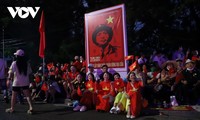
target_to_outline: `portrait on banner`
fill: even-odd
[[[109,67],[114,68],[122,68],[125,66],[124,59],[125,54],[124,47],[124,41],[123,20],[123,15],[122,8],[118,7],[120,8],[106,9],[105,9],[93,12],[85,15],[86,25],[87,42],[86,44],[88,51],[87,49],[87,54],[88,62],[94,64],[95,68],[100,68],[103,64],[107,64]]]

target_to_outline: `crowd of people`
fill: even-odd
[[[184,52],[183,48],[179,47],[177,51],[174,51],[170,58],[163,53],[156,51],[149,57],[143,53],[139,56],[132,57],[131,63],[136,63],[136,66],[127,73],[127,77],[123,78],[121,76],[117,71],[114,73],[109,72],[109,66],[105,64],[101,68],[101,73],[97,72],[97,71],[92,64],[86,64],[83,57],[75,56],[73,62],[69,63],[63,63],[53,62],[40,65],[37,71],[34,72],[33,76],[34,80],[30,80],[29,88],[31,91],[31,100],[42,100],[45,102],[54,103],[58,97],[61,97],[70,100],[74,111],[84,111],[94,109],[99,112],[108,112],[116,114],[123,112],[126,113],[126,118],[134,118],[139,116],[141,111],[145,107],[168,107],[182,105],[193,105],[200,104],[200,79],[199,62],[200,58],[198,55],[198,50]],[[32,105],[29,98],[29,94],[26,92],[27,88],[27,84],[22,87],[29,103],[29,112],[32,112]],[[16,92],[20,92],[15,86],[12,93],[16,98]],[[13,111],[13,106],[9,109],[6,110],[10,112]],[[10,70],[14,69],[12,64]],[[11,105],[13,104],[11,100]]]

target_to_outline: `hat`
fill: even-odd
[[[178,61],[182,62],[183,60],[179,58],[178,59],[177,57],[176,62],[180,62]]]
[[[75,60],[79,60],[79,56],[75,56],[74,58]]]
[[[19,56],[24,56],[24,51],[21,49],[18,50],[13,54]]]
[[[178,65],[176,62],[177,61],[171,60],[170,60],[166,61],[166,62],[162,64],[162,69],[164,69],[168,64],[172,64],[176,69]]]
[[[185,63],[185,64],[189,63],[193,63],[195,62],[189,59],[187,59]]]
[[[93,68],[94,67],[93,64],[88,64],[88,68]]]

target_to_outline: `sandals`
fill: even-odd
[[[8,108],[4,111],[8,113],[13,113],[15,111],[10,108]]]
[[[128,118],[132,119],[136,118],[136,117],[132,115],[128,115],[127,113],[126,118],[130,119]]]
[[[33,110],[29,110],[28,109],[27,114],[33,114]]]
[[[10,108],[8,108],[4,111],[8,113],[13,113],[15,111]],[[28,109],[27,114],[33,114],[33,110],[29,110]]]

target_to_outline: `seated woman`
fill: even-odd
[[[45,91],[46,96],[46,100],[45,98],[44,102],[48,102],[55,103],[56,97],[55,98],[56,93],[61,93],[61,90],[56,80],[55,75],[50,75],[50,76],[47,82],[48,90]]]
[[[63,75],[62,78],[63,76],[63,86],[66,94],[66,98],[69,99],[71,99],[71,95],[73,87],[72,82],[72,80],[73,82],[79,73],[74,65],[71,65],[70,68],[69,72],[66,68],[66,70]]]
[[[138,116],[139,116],[140,112],[141,112],[142,108],[143,99],[141,93],[141,88],[143,87],[143,83],[142,81],[137,79],[135,74],[134,72],[130,72],[128,75],[128,80],[129,82],[127,84],[127,95],[126,93],[127,99],[127,113],[126,117],[129,118],[134,118]]]
[[[97,111],[109,111],[110,107],[110,105],[113,103],[114,99],[115,93],[112,83],[111,85],[111,81],[109,79],[109,73],[107,72],[106,71],[103,75],[103,79],[99,84],[97,88],[98,88],[96,92],[97,92],[96,108]]]
[[[176,79],[177,73],[176,69],[177,65],[176,62],[172,61],[166,61],[168,62],[164,63],[163,68],[161,72],[160,81],[157,82],[161,85],[163,86],[159,89],[158,93],[159,97],[161,103],[165,103],[165,102],[169,104],[170,102],[170,96],[172,96],[174,94],[172,90],[172,88],[175,82],[175,77]],[[166,107],[168,106],[163,106]]]
[[[114,89],[116,93],[117,94],[115,98],[113,107],[110,109],[110,113],[116,113],[114,114],[120,113],[120,112],[125,110],[126,104],[126,99],[125,94],[126,96],[125,91],[125,84],[121,77],[120,78],[120,74],[119,73],[115,73],[113,74],[114,78]]]
[[[78,106],[77,106],[75,110],[74,108],[74,111],[78,111],[80,110],[81,112],[91,109],[95,108],[95,101],[96,97],[95,88],[96,85],[95,80],[93,73],[89,73],[87,78],[88,78],[87,82],[85,84],[86,89],[84,90]]]
[[[78,74],[76,78],[71,82],[72,84],[72,90],[71,97],[73,101],[77,101],[78,104],[74,105],[74,109],[72,110],[76,111],[80,110],[81,106],[80,107],[79,102],[82,96],[82,94],[85,89],[85,81],[83,81],[82,76],[81,74]]]
[[[146,83],[144,86],[144,95],[143,97],[147,99],[149,104],[149,105],[154,107],[155,104],[156,106],[156,100],[157,100],[156,96],[157,90],[158,92],[160,85],[159,87],[158,81],[160,78],[160,69],[154,65],[152,64],[150,68],[150,71],[147,72],[147,76]]]

